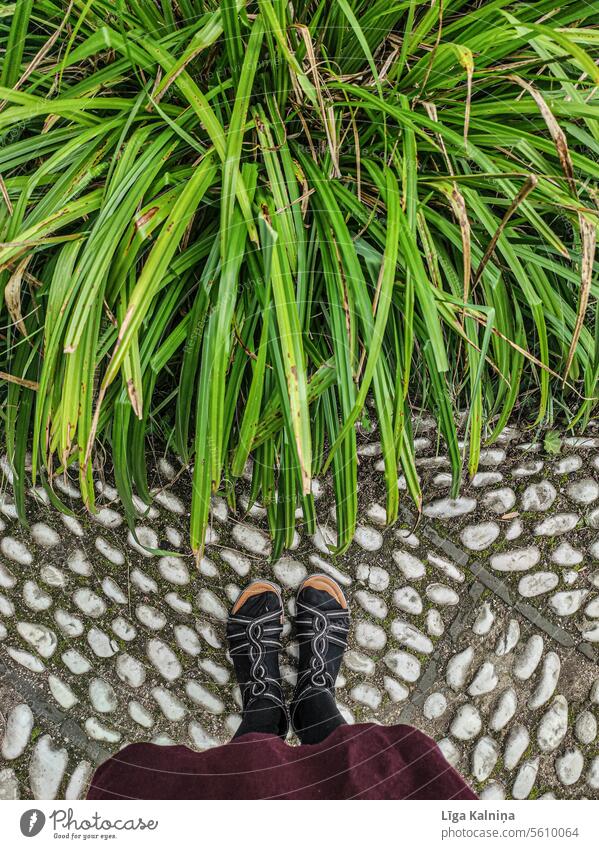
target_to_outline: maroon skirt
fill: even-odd
[[[116,799],[395,799],[453,799],[470,800],[478,798],[459,774],[447,761],[433,740],[413,727],[402,725],[388,727],[371,724],[341,725],[321,743],[314,745],[290,746],[274,735],[257,733],[247,734],[225,745],[199,753],[184,746],[161,746],[149,743],[131,744],[102,764],[94,774],[87,797],[93,800]]]

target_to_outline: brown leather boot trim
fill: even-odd
[[[309,587],[329,593],[344,609],[347,609],[348,604],[342,591],[336,581],[325,575],[318,574],[310,577],[305,580],[300,587],[300,591],[307,587]]]
[[[249,585],[240,595],[232,609],[232,614],[236,614],[240,608],[251,597],[267,592],[273,592],[277,594],[280,599],[281,595],[279,588],[273,583],[266,581],[256,580]]]

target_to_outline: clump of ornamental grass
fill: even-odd
[[[94,462],[98,454],[111,456],[118,490],[130,524],[135,520],[134,493],[149,504],[148,447],[160,443],[193,467],[191,546],[201,553],[214,493],[235,501],[236,483],[252,459],[250,502],[266,507],[276,557],[292,539],[298,506],[309,532],[315,524],[311,479],[331,470],[336,502],[338,553],[348,549],[356,526],[357,428],[366,417],[375,424],[385,468],[387,521],[397,519],[400,472],[415,504],[422,503],[410,422],[414,405],[436,417],[451,465],[455,496],[462,476],[476,473],[482,444],[492,444],[515,414],[533,427],[556,422],[582,430],[598,411],[599,319],[595,257],[599,142],[599,38],[593,5],[579,0],[525,2],[432,0],[257,0],[161,0],[23,0],[0,7],[0,163],[1,427],[20,515],[25,520],[25,487],[41,480],[59,507],[52,479],[74,465],[87,508],[94,510]],[[457,412],[465,411],[465,448],[457,443]]]

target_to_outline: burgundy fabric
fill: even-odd
[[[163,746],[147,743],[129,745],[97,769],[87,795],[87,799],[354,799],[477,799],[476,795],[447,761],[433,740],[415,728],[405,725],[387,727],[370,724],[340,726],[322,742],[314,745],[290,746],[274,735],[255,733],[244,735],[225,745],[199,753],[184,746]]]

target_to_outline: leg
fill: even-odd
[[[346,723],[339,711],[335,700],[334,689],[335,683],[346,647],[349,628],[349,614],[347,602],[339,585],[327,575],[313,575],[304,582],[298,591],[296,624],[299,647],[298,679],[291,706],[291,719],[293,727],[303,744],[321,743],[333,730]]]
[[[242,722],[233,738],[236,739],[247,733],[255,732],[275,734],[285,738],[288,727],[287,711],[281,686],[278,655],[283,624],[283,607],[279,587],[267,581],[254,581],[244,590],[231,610],[227,625],[227,637],[231,656],[242,697]]]
[[[325,690],[316,690],[304,698],[298,703],[293,716],[294,728],[302,744],[314,744],[322,742],[328,735],[338,727],[347,723],[339,711],[333,694]]]

